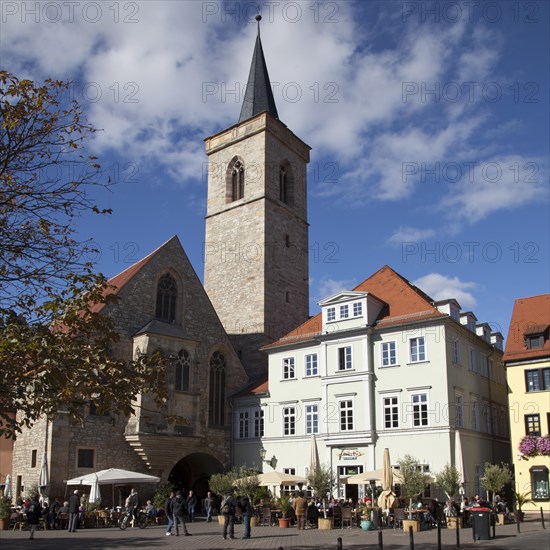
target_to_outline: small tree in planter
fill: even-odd
[[[238,488],[239,492],[248,497],[253,506],[255,503],[255,497],[260,485],[260,479],[257,470],[248,468],[244,466],[241,466],[237,473],[237,477],[235,484]]]
[[[444,466],[443,470],[436,475],[435,480],[437,484],[443,490],[446,495],[448,500],[452,502],[459,491],[460,487],[460,473],[454,465],[448,463]],[[454,526],[458,528],[462,525],[461,518],[453,518],[449,517],[446,523],[450,526],[457,522]]]
[[[425,486],[429,481],[428,475],[424,473],[421,466],[415,458],[410,455],[406,455],[398,461],[401,492],[402,498],[409,498],[409,521],[413,522],[412,513],[412,506],[413,498],[423,493]],[[416,524],[412,524],[414,529],[418,531],[418,523],[416,520]],[[408,530],[408,526],[404,524],[404,530]]]
[[[278,500],[278,506],[281,511],[281,517],[279,520],[279,526],[283,528],[287,528],[289,524],[289,519],[288,521],[287,515],[289,511],[291,506],[290,499],[289,495],[283,493]]]
[[[11,510],[11,499],[3,495],[0,500],[0,529],[4,530],[8,528],[10,520]]]
[[[222,497],[232,491],[234,486],[237,479],[237,475],[235,471],[231,471],[226,473],[214,474],[210,477],[209,482],[209,488],[220,497]],[[218,523],[223,524],[224,518],[220,513],[218,516]]]
[[[326,498],[329,493],[330,495],[336,486],[336,479],[331,467],[320,464],[308,474],[307,479],[308,484],[312,489],[315,497],[322,499],[324,518],[327,521],[327,513]],[[321,519],[319,525],[321,528]],[[329,528],[327,525],[325,528]]]
[[[524,520],[524,513],[521,508],[526,504],[535,504],[533,500],[530,497],[530,492],[520,493],[514,492],[514,500],[516,504],[516,510],[515,514],[516,518],[520,522]]]
[[[494,502],[496,494],[503,489],[506,484],[511,482],[512,474],[509,468],[508,464],[502,463],[500,466],[496,464],[486,463],[485,462],[484,473],[480,479],[481,485],[487,492],[487,493],[492,492],[492,501]]]

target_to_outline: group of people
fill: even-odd
[[[171,536],[175,526],[176,536],[179,536],[179,528],[181,525],[184,536],[191,536],[186,526],[185,517],[188,517],[190,522],[194,522],[197,503],[197,498],[192,490],[185,496],[182,490],[172,491],[165,502],[165,511],[168,521],[166,536]],[[208,514],[207,521],[211,520],[211,507]],[[211,499],[211,493],[208,494]]]

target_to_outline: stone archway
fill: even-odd
[[[211,455],[203,453],[193,453],[179,460],[173,467],[168,476],[168,481],[178,488],[187,491],[192,489],[199,499],[204,498],[208,490],[208,480],[211,475],[216,473],[220,473],[224,471],[222,463],[217,459]]]

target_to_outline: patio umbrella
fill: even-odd
[[[160,479],[159,477],[121,469],[114,468],[110,468],[71,479],[66,481],[66,485],[94,485],[96,478],[99,485],[106,484],[158,483]]]
[[[11,478],[10,474],[7,474],[6,477],[4,488],[4,496],[10,499],[12,498]]]
[[[43,497],[45,493],[45,489],[49,484],[49,476],[48,471],[47,456],[46,451],[44,451],[42,461],[38,485],[40,493]]]
[[[91,487],[89,498],[89,503],[92,504],[99,504],[101,501],[101,496],[98,479],[96,475],[96,478],[94,482]]]
[[[383,481],[383,469],[376,469],[378,470],[369,471],[357,474],[350,476],[344,480],[344,483],[356,485],[370,484],[371,481]]]
[[[383,465],[382,491],[378,499],[378,505],[385,510],[393,507],[397,496],[392,492],[393,480],[393,471],[391,465],[389,449],[384,448]]]
[[[455,467],[458,471],[460,475],[460,494],[464,494],[464,484],[467,483],[466,472],[464,465],[464,460],[461,442],[461,435],[459,430],[455,430]]]
[[[277,487],[280,487],[284,485],[302,485],[306,483],[306,479],[295,475],[276,471],[270,471],[272,472],[263,473],[258,475],[260,486],[272,487],[275,495]]]

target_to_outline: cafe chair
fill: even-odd
[[[353,527],[353,518],[352,509],[348,507],[343,507],[341,510],[342,515],[341,516],[341,526],[343,529],[346,524],[349,528]]]
[[[394,529],[397,529],[402,528],[403,522],[406,518],[405,516],[405,512],[404,508],[395,508],[394,511],[394,526],[393,524]]]
[[[271,526],[271,509],[267,507],[265,507],[261,509],[260,518],[260,525],[265,526]]]
[[[333,519],[333,526],[334,528],[338,527],[342,528],[342,508],[338,506],[334,506],[332,509]]]

